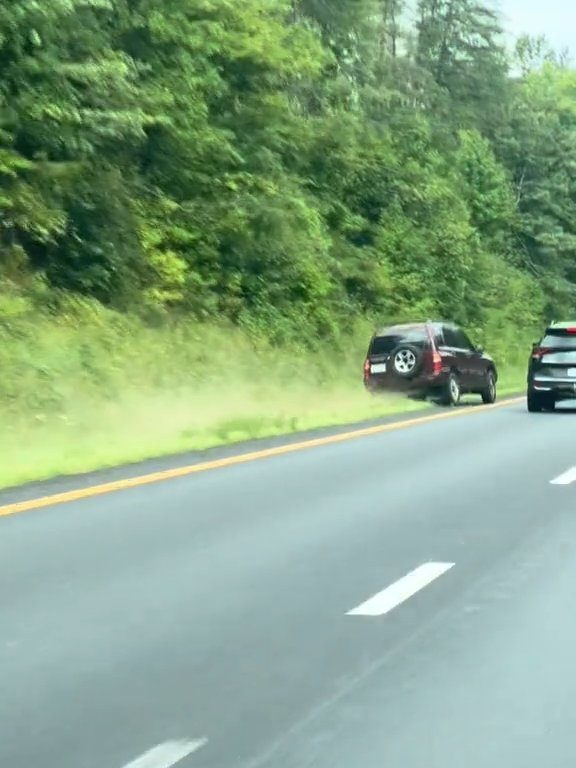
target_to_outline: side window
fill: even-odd
[[[437,349],[446,346],[446,342],[445,342],[443,330],[440,326],[434,329],[434,343]]]
[[[458,348],[464,349],[468,351],[473,350],[473,346],[470,340],[464,331],[460,329],[456,329],[455,333],[458,340]]]
[[[455,329],[449,326],[443,326],[443,346],[450,348],[459,348],[459,341]]]

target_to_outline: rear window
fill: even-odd
[[[421,347],[426,346],[429,342],[429,338],[425,328],[419,329],[415,328],[405,330],[395,329],[381,336],[376,337],[372,340],[369,352],[370,355],[376,355],[387,354],[391,352],[401,343],[409,343]]]
[[[576,348],[576,334],[568,334],[564,331],[558,330],[560,331],[548,331],[541,343],[541,347],[547,347],[565,349],[563,348],[570,349]]]

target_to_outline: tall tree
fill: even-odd
[[[571,301],[576,281],[576,199],[574,192],[576,185],[576,103],[573,96],[576,88],[576,72],[548,63],[539,71],[530,72],[517,86],[508,129],[500,137],[498,149],[513,178],[521,226],[518,257],[520,265],[546,280],[547,290],[565,303]]]
[[[417,57],[418,63],[432,74],[437,84],[449,97],[449,107],[453,121],[464,127],[477,127],[490,131],[501,121],[506,88],[507,64],[502,38],[502,30],[497,14],[480,0],[418,0],[418,38]]]
[[[127,195],[124,179],[119,178],[110,189],[110,169],[129,164],[134,144],[143,139],[146,119],[139,96],[137,71],[129,57],[114,46],[111,31],[116,21],[114,6],[106,0],[55,0],[41,5],[30,0],[7,0],[1,10],[0,59],[2,66],[0,95],[13,152],[18,153],[20,169],[41,171],[42,179],[36,193],[49,191],[49,201],[38,210],[61,210],[49,227],[18,226],[18,218],[12,218],[11,236],[24,241],[34,266],[43,269],[56,285],[94,293],[106,301],[123,292],[138,270],[138,261],[124,236],[115,240],[106,229]]]

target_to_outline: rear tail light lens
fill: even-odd
[[[369,359],[366,359],[364,363],[363,374],[364,374],[364,378],[365,380],[369,378],[370,372],[370,364]]]
[[[429,375],[436,376],[440,374],[442,370],[443,364],[442,358],[440,354],[436,348],[432,348],[427,351],[426,356],[426,369]]]
[[[433,376],[436,376],[440,374],[442,370],[442,358],[436,347],[435,342],[434,334],[431,328],[429,326],[427,330],[430,346],[428,357],[429,368]]]
[[[535,360],[541,360],[543,356],[553,351],[549,348],[539,347],[534,347],[532,354],[532,358]]]

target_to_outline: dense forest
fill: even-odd
[[[559,315],[572,309],[576,274],[576,72],[541,40],[522,38],[513,53],[506,48],[498,15],[478,0],[254,0],[5,0],[0,6],[0,277],[5,290],[43,290],[42,296],[83,295],[113,309],[160,323],[163,316],[228,322],[278,341],[327,339],[342,332],[357,317],[445,316],[479,329]]]

